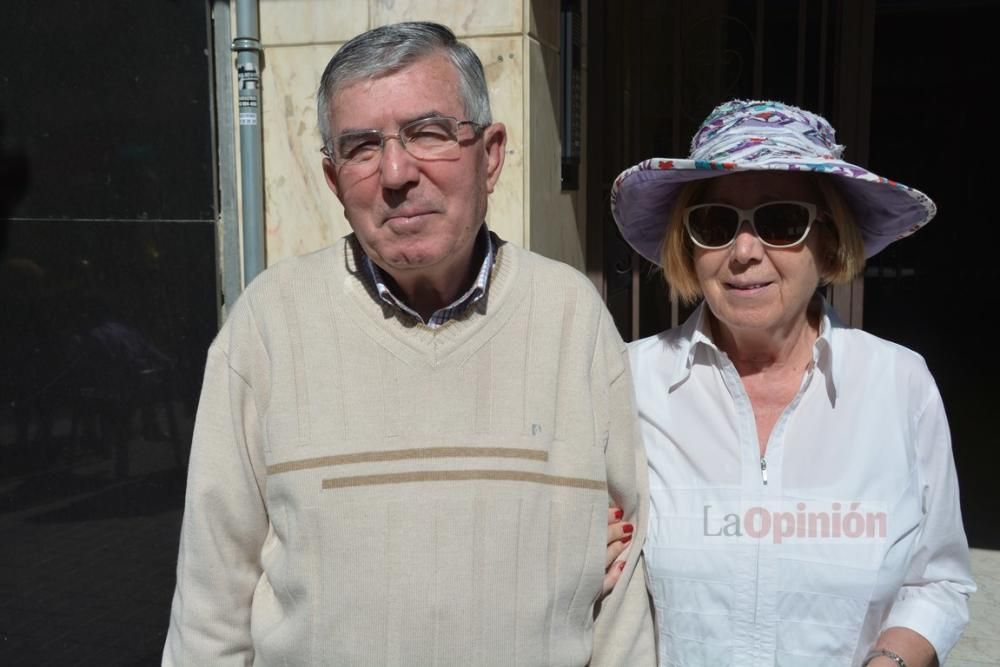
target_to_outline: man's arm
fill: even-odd
[[[225,342],[229,328],[225,326],[210,350],[194,431],[177,570],[177,580],[163,660],[163,665],[249,665],[254,658],[250,634],[250,614],[253,592],[261,577],[259,554],[269,526],[263,499],[263,463],[259,457],[260,425],[251,387],[231,365]],[[234,311],[230,319],[239,318]]]
[[[648,474],[643,446],[639,435],[631,375],[624,346],[607,312],[602,315],[603,351],[600,343],[595,361],[603,356],[609,366],[608,409],[608,436],[605,454],[609,494],[613,503],[624,510],[624,519],[634,526],[633,544],[620,579],[612,592],[600,602],[594,628],[593,667],[656,666],[655,637],[650,602],[646,587],[644,566],[641,551],[648,522]]]

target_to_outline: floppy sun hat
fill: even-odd
[[[830,174],[853,212],[864,242],[865,257],[871,257],[894,241],[914,233],[934,217],[937,208],[930,198],[919,191],[883,177],[841,159],[844,147],[836,143],[834,129],[824,118],[811,112],[779,102],[733,100],[716,107],[708,116],[692,139],[689,159],[655,158],[645,160],[622,172],[615,181],[611,193],[611,209],[617,224],[626,241],[647,260],[659,265],[662,244],[675,201],[684,183],[744,171],[807,172]]]

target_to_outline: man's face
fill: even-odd
[[[464,142],[455,159],[418,160],[405,151],[397,139],[386,140],[379,168],[374,170],[335,165],[327,158],[322,162],[327,183],[343,205],[346,217],[369,258],[399,281],[408,277],[465,276],[477,233],[485,217],[488,195],[492,192],[503,165],[506,137],[504,125],[495,122],[479,135]],[[458,72],[445,54],[432,54],[397,72],[371,80],[358,80],[339,89],[331,100],[329,118],[332,136],[364,129],[377,129],[388,135],[395,135],[404,124],[433,115],[452,116],[465,121],[465,113],[458,89]]]

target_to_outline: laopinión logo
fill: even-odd
[[[877,542],[885,539],[887,534],[887,514],[884,504],[867,501],[795,501],[757,504],[737,503],[725,503],[717,505],[703,505],[703,537],[705,541],[721,539],[739,539],[751,541],[770,541],[777,545],[786,542],[810,542],[840,540]]]

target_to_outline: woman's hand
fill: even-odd
[[[622,521],[623,515],[622,509],[612,506],[608,511],[607,548],[605,567],[605,575],[602,595],[606,595],[611,592],[620,577],[621,573],[624,568],[631,542],[632,535],[634,528],[632,524]]]
[[[881,634],[875,648],[880,649],[888,649],[900,657],[908,667],[938,667],[938,661],[936,652],[932,644],[923,636],[911,629],[902,627],[890,627]],[[873,657],[867,664],[871,667],[894,667],[899,663],[894,659],[884,656]]]

